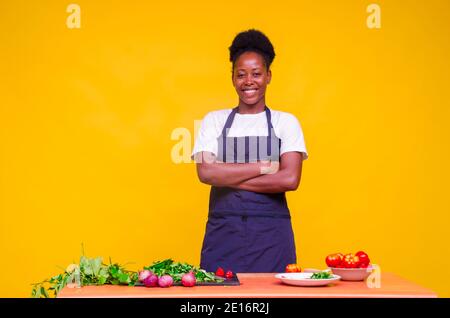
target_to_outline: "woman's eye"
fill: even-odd
[[[260,73],[254,73],[254,76],[257,77],[261,75]]]

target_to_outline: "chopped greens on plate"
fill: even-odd
[[[328,271],[320,271],[322,272],[317,272],[312,274],[310,278],[311,279],[329,279],[333,278],[333,275]]]

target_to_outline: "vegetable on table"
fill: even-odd
[[[330,273],[331,272],[326,270],[326,271],[317,272],[312,274],[310,278],[311,279],[329,279],[333,277],[334,276]]]
[[[216,276],[214,272],[209,272],[196,266],[191,265],[187,263],[181,262],[175,262],[171,259],[165,259],[165,260],[154,262],[152,265],[144,267],[144,270],[148,270],[159,277],[166,275],[170,275],[173,279],[173,283],[178,283],[182,281],[183,275],[192,272],[196,280],[196,283],[201,282],[223,282],[224,279]]]
[[[174,281],[172,277],[171,276],[166,274],[167,275],[160,276],[158,280],[158,284],[159,286],[165,288],[163,287],[168,287],[172,286]]]
[[[151,275],[153,274],[148,270],[142,270],[144,271],[139,271],[138,276],[138,278],[140,282],[143,282]]]
[[[192,273],[194,272],[190,272],[188,273],[183,275],[181,281],[182,281],[182,285],[186,287],[191,287],[195,286],[196,282],[196,279],[194,274]]]
[[[227,270],[226,273],[222,267],[218,267],[215,273],[215,275],[219,277],[223,277],[227,279],[229,279],[233,278],[234,274],[231,270]]]
[[[225,275],[226,278],[229,279],[233,278],[234,275],[232,271],[230,270],[228,270]]]
[[[158,280],[159,282],[158,276],[157,276],[150,272],[150,275],[145,278],[142,282],[146,287],[157,287],[158,285]]]
[[[359,257],[354,255],[351,253],[344,255],[344,256],[343,262],[344,268],[357,268],[359,264]]]
[[[338,253],[331,254],[326,257],[325,261],[328,266],[332,268],[367,268],[370,264],[370,259],[367,253],[363,251],[359,251],[355,254],[350,253],[346,254]]]
[[[355,255],[359,257],[359,267],[364,268],[368,267],[369,263],[370,265],[370,260],[368,256],[368,254],[363,251],[358,251]]]
[[[299,265],[297,264],[288,264],[285,269],[285,272],[301,272],[301,269]]]
[[[224,277],[225,275],[225,273],[223,268],[222,267],[218,267],[218,269],[217,269],[215,274],[217,275],[215,276]]]
[[[36,298],[43,298],[56,297],[59,292],[66,286],[70,286],[76,274],[78,276],[81,286],[92,285],[102,285],[106,284],[134,286],[138,281],[139,277],[138,273],[127,270],[121,265],[117,263],[112,263],[110,258],[110,264],[104,264],[101,257],[91,258],[85,257],[83,251],[83,254],[80,258],[79,264],[71,264],[60,274],[52,277],[41,282],[32,284],[33,288],[32,289],[31,297]]]
[[[223,282],[224,278],[217,277],[214,272],[208,272],[198,267],[185,263],[175,262],[171,259],[155,262],[151,265],[138,272],[127,270],[124,266],[117,263],[112,263],[110,257],[110,264],[104,264],[101,257],[89,258],[84,256],[84,250],[78,264],[71,264],[60,274],[40,282],[32,284],[32,291],[31,296],[34,298],[43,298],[56,297],[59,292],[65,287],[78,287],[90,285],[104,285],[106,284],[135,286],[139,281],[147,287],[170,287],[176,282],[182,281],[184,275],[187,274],[182,282],[184,286],[192,286],[199,282]],[[73,283],[74,280],[79,282]]]
[[[343,254],[339,253],[334,253],[336,254],[331,254],[326,257],[326,262],[327,266],[332,267],[338,267],[342,262],[344,257]]]

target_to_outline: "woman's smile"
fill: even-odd
[[[256,94],[257,90],[256,88],[248,88],[241,90],[244,92],[245,96],[249,97],[253,97]]]

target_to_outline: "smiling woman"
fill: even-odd
[[[247,32],[239,34],[234,40],[232,46],[229,48],[230,52],[230,60],[232,63],[232,72],[233,84],[241,101],[240,106],[240,113],[255,113],[262,112],[265,107],[265,96],[266,88],[271,80],[271,73],[270,66],[275,57],[274,49],[271,43],[263,33],[252,30]],[[246,107],[251,104],[254,107]]]
[[[275,57],[275,51],[269,39],[262,32],[253,29],[238,33],[229,49],[232,66],[232,82],[238,96],[239,102],[235,108],[209,112],[204,118],[192,154],[196,160],[198,176],[201,182],[211,185],[208,221],[201,256],[201,267],[209,271],[215,271],[219,266],[236,272],[282,272],[287,264],[296,263],[296,253],[293,232],[285,192],[296,190],[299,186],[302,168],[302,161],[308,157],[300,124],[293,114],[268,109],[265,100],[266,89],[271,80],[271,65]]]

